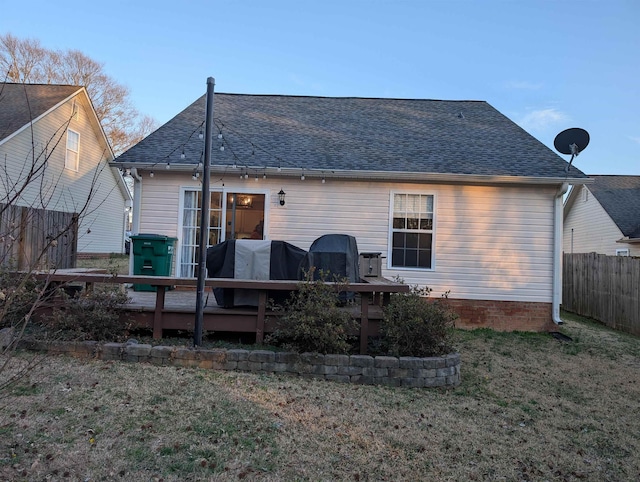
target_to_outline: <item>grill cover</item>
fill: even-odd
[[[306,251],[283,241],[245,240],[229,240],[208,248],[206,262],[208,277],[259,280],[299,280],[300,264],[305,255]],[[213,291],[218,305],[223,307],[244,306],[258,306],[258,293],[252,290],[221,288],[214,288]],[[289,295],[280,291],[268,292],[268,296],[279,303]]]
[[[302,276],[313,266],[316,268],[314,275],[314,279],[318,279],[320,269],[329,275],[326,281],[330,281],[333,274],[347,279],[349,283],[354,283],[359,282],[360,278],[359,269],[359,257],[357,245],[355,237],[343,234],[327,234],[316,239],[312,244],[308,252],[302,261],[300,272]],[[341,300],[350,299],[354,298],[354,293],[341,294]]]

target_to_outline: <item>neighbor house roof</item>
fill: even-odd
[[[240,168],[248,168],[250,175],[279,167],[282,173],[325,173],[329,176],[351,173],[352,177],[397,179],[408,173],[412,176],[471,176],[529,178],[563,180],[569,178],[575,180],[587,179],[586,175],[574,167],[566,173],[567,162],[487,103],[482,101],[452,101],[407,99],[315,97],[270,95],[214,94],[214,146],[211,165],[219,170],[226,169],[235,164]],[[117,158],[115,162],[128,167],[148,167],[154,164],[178,166],[192,166],[202,159],[204,142],[198,136],[205,118],[205,95],[153,133]],[[225,151],[218,150],[223,141]]]
[[[82,87],[66,85],[32,84],[6,83],[0,83],[0,141],[19,130],[45,113],[58,104],[82,89]]]
[[[589,176],[595,181],[587,187],[618,227],[624,236],[631,238],[640,238],[640,176],[620,175],[593,175]]]

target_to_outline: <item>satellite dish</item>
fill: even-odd
[[[569,128],[559,133],[554,140],[554,147],[561,153],[567,155],[571,154],[571,159],[568,165],[566,166],[565,171],[568,172],[568,171],[575,156],[576,156],[586,148],[589,143],[590,137],[586,130],[579,128]]]

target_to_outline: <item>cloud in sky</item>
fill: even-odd
[[[629,140],[630,139],[635,142],[639,144],[640,144],[640,136],[629,136]]]
[[[538,90],[542,88],[542,83],[536,83],[528,81],[508,81],[505,85],[506,89],[521,90]]]
[[[546,108],[548,109],[535,110],[530,112],[518,121],[518,124],[527,131],[541,131],[546,129],[568,121],[569,120],[569,116],[562,112],[554,108]]]

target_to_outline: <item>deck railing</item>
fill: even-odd
[[[106,273],[67,271],[35,272],[35,278],[53,284],[84,283],[87,289],[91,289],[94,283],[115,284],[141,284],[156,287],[155,307],[152,324],[153,336],[156,340],[162,338],[162,331],[168,327],[163,322],[163,313],[165,309],[165,295],[168,288],[173,287],[194,288],[197,284],[197,279],[160,276],[114,275]],[[360,354],[366,354],[369,331],[369,304],[386,304],[391,293],[410,292],[410,286],[383,278],[365,278],[363,282],[345,284],[328,282],[327,284],[356,293],[360,295],[359,312],[357,316],[360,320]],[[230,278],[209,278],[205,280],[205,287],[249,290],[258,292],[258,304],[255,316],[255,325],[256,343],[262,343],[264,339],[268,292],[277,291],[297,291],[302,282],[294,280],[249,280]]]

